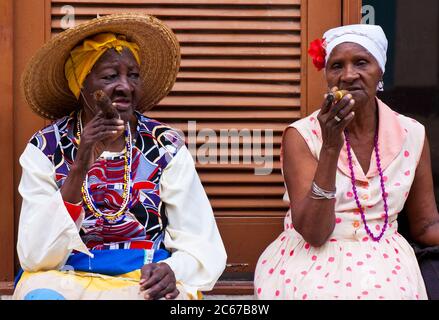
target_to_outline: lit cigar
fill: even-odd
[[[346,95],[349,93],[347,90],[337,90],[339,91],[332,92],[328,94],[329,99],[332,101],[336,102],[340,100]]]
[[[102,90],[98,90],[93,93],[93,96],[99,109],[103,111],[104,115],[105,118],[110,119],[115,118],[119,118],[119,114],[115,108],[112,104],[111,100]]]

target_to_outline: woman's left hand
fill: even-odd
[[[178,296],[179,292],[176,286],[176,279],[174,273],[167,263],[151,263],[143,266],[141,270],[140,291],[144,294],[145,300],[153,300],[163,298],[170,299],[174,299]]]

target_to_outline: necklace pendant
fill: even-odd
[[[108,224],[113,225],[114,225],[124,220],[125,218],[125,214],[122,214],[113,219],[104,219],[106,220]]]

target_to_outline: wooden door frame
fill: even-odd
[[[21,170],[18,159],[31,135],[44,125],[45,121],[32,112],[25,102],[20,86],[20,78],[26,64],[39,47],[44,44],[47,36],[46,32],[50,26],[50,0],[1,0],[0,5],[0,44],[3,48],[0,52],[0,60],[2,64],[2,71],[0,75],[0,106],[1,110],[0,125],[0,142],[2,153],[0,159],[0,163],[2,170],[2,180],[0,185],[2,222],[0,224],[0,255],[4,261],[0,264],[0,294],[11,294],[13,289],[12,284],[18,264],[18,259],[16,255],[16,247],[18,224],[21,200],[18,190],[18,185],[21,174]]]
[[[4,0],[0,2],[0,45],[2,49],[0,52],[0,60],[2,63],[2,71],[0,74],[0,106],[1,110],[0,125],[0,143],[2,152],[0,159],[0,166],[2,169],[2,179],[0,185],[0,194],[2,195],[0,203],[1,220],[0,227],[0,256],[3,260],[0,266],[0,281],[3,282],[13,280],[14,274],[14,254],[15,250],[14,231],[14,181],[13,170],[14,164],[13,123],[13,66],[14,60],[13,39],[14,35],[13,28],[13,0]]]

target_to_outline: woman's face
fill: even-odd
[[[140,67],[129,49],[124,49],[121,54],[117,53],[114,49],[109,49],[98,60],[85,80],[83,86],[83,92],[90,106],[95,106],[93,98],[93,93],[97,90],[103,90],[111,100],[119,113],[122,120],[129,121],[133,115],[139,101],[142,90],[141,89]],[[99,111],[95,109],[93,115]]]
[[[336,86],[340,89],[347,90],[352,94],[353,98],[356,102],[356,106],[363,106],[369,101],[375,99],[377,86],[382,76],[382,71],[376,59],[363,47],[355,43],[346,42],[336,46],[333,50],[326,66],[326,78],[329,88]]]

